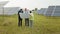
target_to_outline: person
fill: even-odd
[[[33,23],[32,25],[34,18],[34,16],[32,11],[30,11],[30,12],[29,16],[30,14],[29,21],[29,26],[32,27]]]
[[[26,7],[25,10],[25,16],[26,14],[25,22],[25,26],[29,26],[29,9],[28,11]]]
[[[23,13],[23,10],[21,8],[18,12],[18,26],[22,26],[22,19],[20,15],[20,13]]]

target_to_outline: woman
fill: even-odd
[[[32,24],[34,20],[34,16],[32,11],[30,11],[29,23],[29,25],[31,28],[33,24]]]

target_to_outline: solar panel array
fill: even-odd
[[[55,7],[56,6],[49,6],[45,14],[45,16],[51,16],[52,13]]]
[[[4,1],[0,2],[0,15],[3,15],[3,6],[7,4],[9,2],[7,1]]]
[[[18,8],[20,7],[0,7],[0,15],[4,15],[2,14],[6,15],[10,15],[17,14],[20,9]]]
[[[3,7],[0,7],[0,15],[4,14],[3,13]]]
[[[5,7],[4,10],[4,15],[10,15],[17,14],[19,10],[19,7]]]
[[[42,8],[36,12],[39,14],[44,14],[44,12],[48,9],[46,8]]]
[[[54,11],[52,16],[60,16],[60,6],[56,6],[55,11]]]
[[[0,7],[2,7],[8,3],[8,1],[4,1],[0,2]]]
[[[40,8],[42,9],[38,11],[38,14],[42,14],[46,16],[60,16],[60,6],[50,6],[47,8]]]

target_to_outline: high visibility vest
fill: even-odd
[[[29,18],[30,20],[34,20],[34,16],[33,13],[30,13],[30,17]]]

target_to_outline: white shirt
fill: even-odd
[[[29,11],[23,11],[23,13],[20,13],[20,17],[23,18],[29,18]]]

